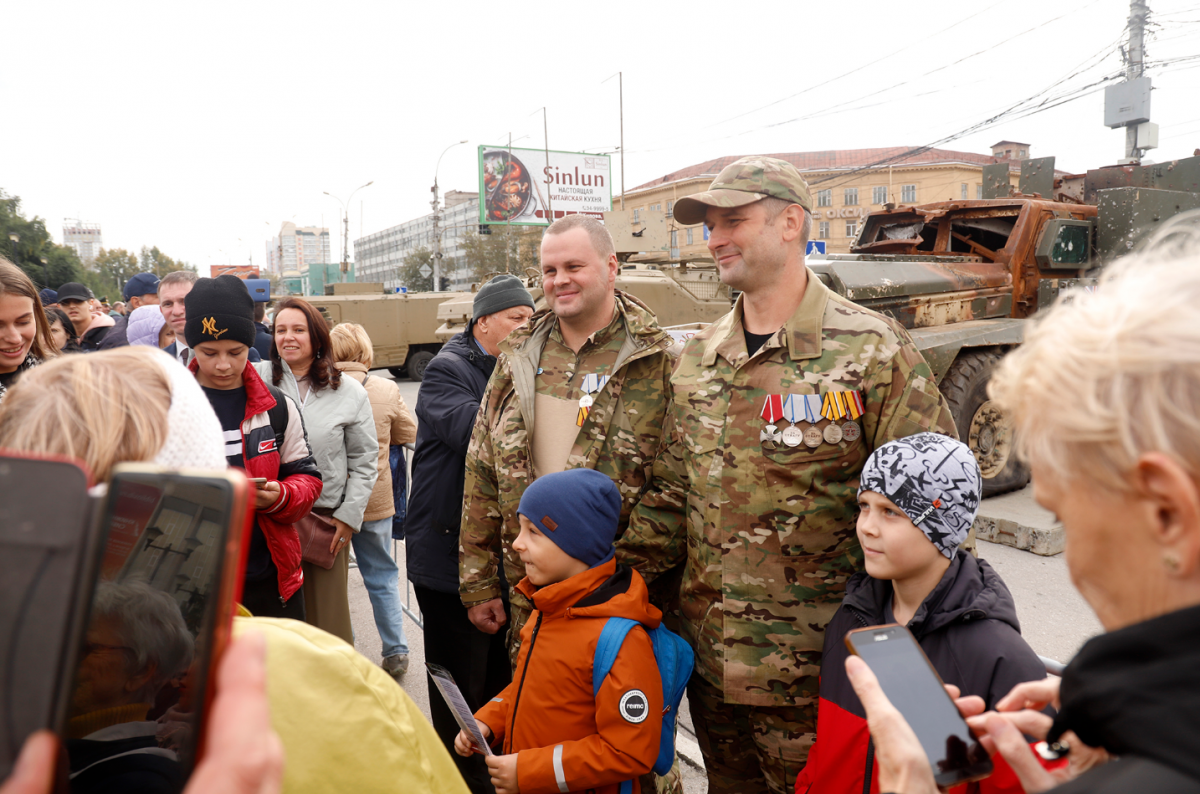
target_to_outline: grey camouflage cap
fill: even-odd
[[[674,216],[681,224],[688,225],[702,222],[708,207],[734,207],[747,205],[766,197],[775,197],[801,206],[808,212],[812,213],[812,201],[809,186],[794,166],[784,160],[762,156],[746,156],[723,169],[712,183],[708,191],[688,196],[677,201],[674,207]]]

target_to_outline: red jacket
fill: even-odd
[[[989,709],[1018,683],[1045,678],[1045,667],[1020,635],[1014,600],[1004,582],[987,563],[959,550],[945,574],[917,611],[908,626],[944,682],[958,686],[963,695],[980,695]],[[845,599],[826,630],[822,659],[816,740],[796,781],[795,794],[879,794],[878,768],[863,708],[845,673],[845,635],[852,629],[888,623],[893,591],[891,581],[875,580],[862,571],[848,580]],[[995,755],[993,774],[984,780],[951,788],[951,794],[1022,794],[1020,783],[1004,759]]]
[[[262,531],[272,558],[278,570],[278,585],[281,596],[288,600],[303,584],[300,541],[293,524],[309,512],[322,490],[322,479],[308,444],[300,411],[292,400],[263,381],[249,361],[242,375],[247,399],[245,418],[241,424],[244,469],[248,477],[262,477],[280,483],[281,495],[273,506],[255,512],[255,520]],[[280,449],[267,412],[276,405],[277,399],[284,400],[288,410],[287,426]],[[198,361],[193,358],[188,368],[195,374],[198,369]]]
[[[646,584],[638,573],[611,560],[556,584],[535,588],[526,577],[516,586],[536,607],[522,630],[522,640],[512,683],[475,715],[503,742],[503,754],[517,752],[518,787],[523,794],[557,794],[569,791],[615,794],[620,783],[649,772],[659,753],[663,704],[661,679],[648,633],[635,629],[630,632],[599,692],[593,695],[592,664],[599,635],[608,617],[618,616],[635,620],[652,629],[660,623],[661,612],[649,604]]]

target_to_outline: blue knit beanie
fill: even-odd
[[[577,468],[538,477],[523,493],[517,512],[524,516],[567,554],[593,567],[606,562],[614,556],[613,542],[617,533],[622,501],[616,486],[609,477],[592,469]]]

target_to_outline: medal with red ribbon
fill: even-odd
[[[783,394],[773,394],[766,397],[761,416],[767,423],[760,433],[760,441],[764,443],[768,442],[777,443],[781,440],[781,434],[775,423],[783,417]]]

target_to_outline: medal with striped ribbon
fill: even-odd
[[[577,417],[577,426],[581,428],[590,411],[590,407],[594,404],[593,394],[599,392],[609,380],[610,376],[592,373],[584,375],[581,385],[581,389],[584,393],[579,402],[579,409]]]

